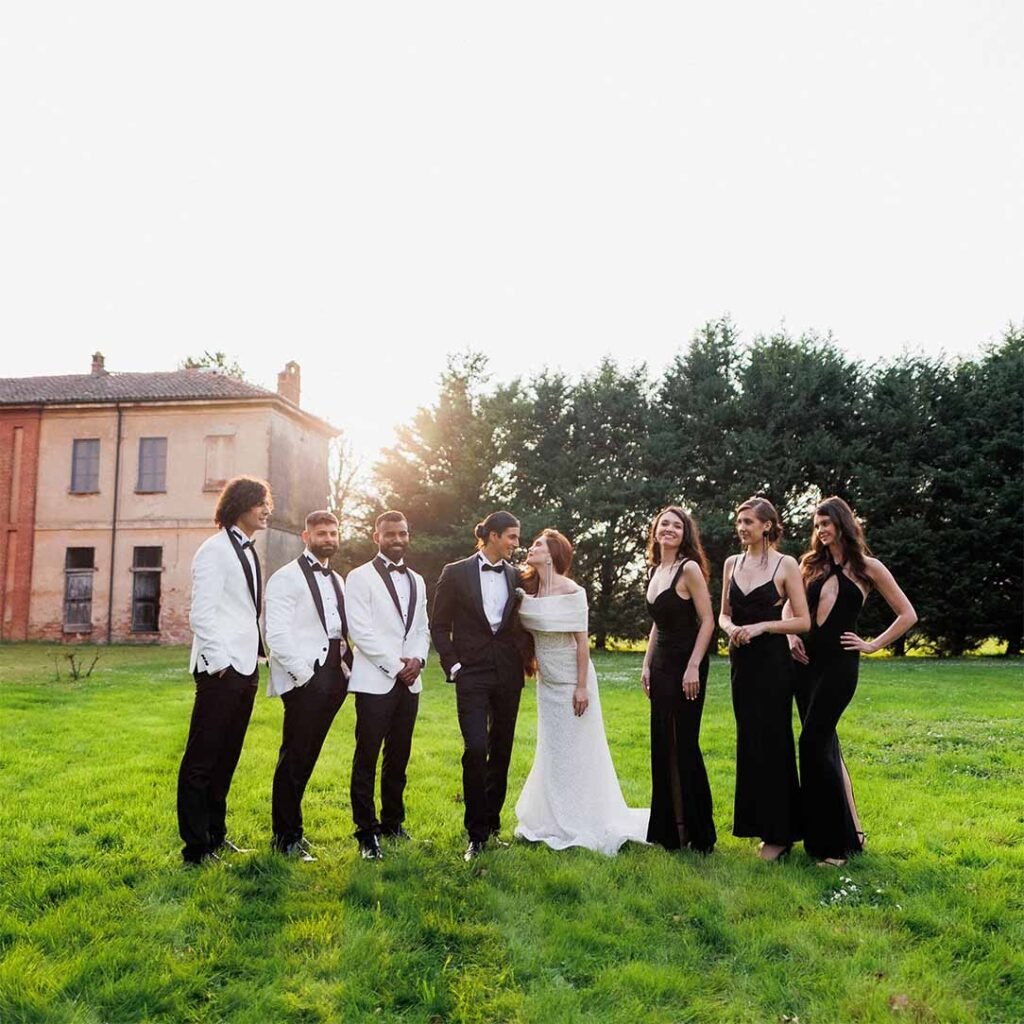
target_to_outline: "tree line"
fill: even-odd
[[[1001,340],[974,359],[956,361],[911,354],[870,365],[846,356],[826,338],[775,333],[743,345],[728,318],[706,323],[658,377],[644,365],[624,366],[609,358],[578,379],[548,368],[508,382],[491,383],[485,356],[472,352],[450,357],[432,406],[420,408],[373,467],[372,481],[359,487],[349,458],[337,466],[335,504],[349,530],[338,560],[343,571],[371,555],[367,526],[385,506],[406,511],[414,534],[415,565],[432,585],[443,564],[472,550],[472,526],[495,508],[508,508],[522,520],[524,539],[548,525],[562,530],[576,545],[574,576],[587,591],[596,645],[642,638],[650,628],[644,605],[644,555],[649,521],[660,507],[680,502],[696,516],[713,569],[712,593],[716,596],[725,557],[737,550],[732,509],[751,494],[763,494],[776,505],[786,526],[782,549],[797,556],[807,547],[814,504],[825,494],[847,499],[864,522],[872,551],[890,567],[920,615],[918,626],[894,651],[923,645],[942,655],[961,655],[993,637],[1020,654],[1024,613],[1024,329],[1010,325]],[[883,629],[890,613],[878,597],[870,598],[860,623],[868,637]]]

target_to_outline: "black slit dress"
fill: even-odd
[[[692,600],[681,598],[675,589],[685,564],[684,559],[668,588],[647,604],[648,611],[658,628],[650,663],[651,762],[652,776],[651,809],[647,840],[669,849],[679,849],[685,843],[697,851],[711,853],[717,838],[713,818],[712,796],[699,741],[699,733],[706,691],[709,661],[706,653],[699,666],[699,697],[692,701],[684,698],[682,679],[699,631],[699,622]],[[676,785],[681,796],[682,822],[677,821],[674,796]]]

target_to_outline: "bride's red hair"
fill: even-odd
[[[552,560],[552,568],[559,575],[568,576],[572,562],[574,551],[573,546],[567,538],[557,530],[552,528],[544,528],[533,541],[543,537],[546,541],[549,554]],[[528,564],[521,574],[521,585],[528,594],[535,595],[539,587],[539,578],[534,566]]]

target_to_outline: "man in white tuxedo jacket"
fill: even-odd
[[[356,696],[356,738],[350,792],[356,837],[363,859],[381,859],[380,836],[409,839],[404,827],[406,773],[422,684],[420,676],[429,653],[429,636],[424,579],[405,564],[404,558],[409,542],[409,530],[404,514],[390,510],[377,517],[373,537],[380,551],[373,560],[352,570],[346,578],[350,636],[356,648],[349,688]],[[374,797],[377,764],[382,745],[381,812],[377,818]]]
[[[226,836],[226,801],[249,721],[258,682],[258,658],[264,654],[259,625],[262,597],[261,567],[253,545],[254,534],[266,528],[273,505],[267,482],[249,477],[231,479],[220,495],[214,518],[220,530],[201,545],[193,559],[190,623],[194,636],[190,661],[196,689],[187,743],[178,776],[177,805],[179,831],[184,844],[182,855],[187,865],[218,859],[217,850],[240,851]]]
[[[346,697],[352,656],[346,639],[349,635],[344,584],[339,574],[331,570],[329,560],[339,549],[338,519],[328,510],[309,512],[302,537],[306,548],[297,558],[281,567],[268,581],[266,607],[266,632],[271,651],[268,696],[281,696],[284,706],[282,741],[272,789],[272,848],[303,861],[315,861],[303,833],[302,798],[329,730]]]

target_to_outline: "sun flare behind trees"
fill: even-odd
[[[820,496],[835,493],[849,501],[864,522],[872,549],[892,570],[920,613],[918,628],[896,647],[927,646],[944,655],[959,655],[994,637],[1013,655],[1021,651],[1024,608],[1024,540],[1019,521],[1024,502],[1024,329],[1010,325],[1001,341],[974,360],[951,362],[910,354],[869,366],[846,356],[826,337],[777,333],[742,343],[732,322],[726,319],[706,323],[658,378],[644,364],[624,367],[608,358],[578,380],[546,368],[507,383],[491,384],[485,356],[471,351],[450,357],[433,404],[418,409],[374,467],[375,490],[365,498],[366,516],[391,506],[407,512],[415,534],[415,563],[431,584],[445,562],[464,556],[472,544],[472,526],[493,508],[506,507],[522,518],[524,539],[546,526],[557,526],[576,544],[575,576],[587,591],[596,646],[645,636],[650,625],[643,608],[644,551],[648,521],[662,505],[681,502],[695,513],[711,563],[716,598],[723,560],[736,549],[731,510],[746,497],[761,492],[777,505],[787,528],[783,549],[797,555],[807,546],[812,508]],[[883,628],[889,610],[873,597],[862,620],[867,636]],[[342,554],[345,569],[368,555],[366,540],[352,540]]]

